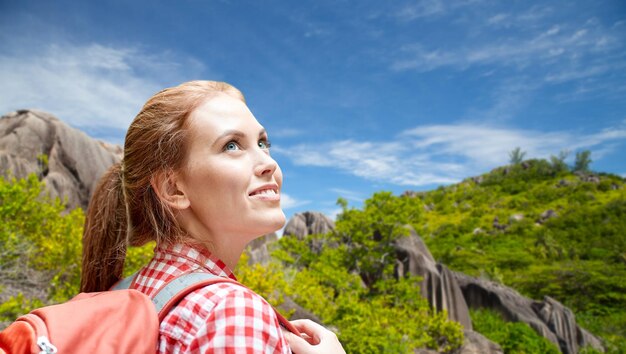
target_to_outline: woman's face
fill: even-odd
[[[188,209],[192,222],[188,230],[194,237],[219,243],[219,238],[228,238],[227,242],[242,241],[244,245],[254,238],[277,230],[285,224],[285,216],[280,207],[280,191],[282,183],[282,171],[270,155],[267,133],[242,101],[224,94],[219,94],[198,107],[189,117],[190,141],[187,157],[180,174],[181,189],[189,199],[190,205]]]

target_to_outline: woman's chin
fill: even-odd
[[[281,210],[277,211],[275,216],[272,217],[271,225],[271,231],[267,232],[268,233],[277,231],[284,227],[286,223],[286,217],[284,213],[281,208]]]

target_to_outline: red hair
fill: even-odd
[[[125,139],[123,160],[110,168],[99,181],[88,207],[83,236],[83,252],[81,282],[81,291],[88,292],[108,290],[122,275],[127,246],[141,246],[152,240],[158,243],[178,241],[184,235],[170,208],[158,198],[151,186],[151,180],[156,173],[179,169],[186,155],[188,143],[187,119],[198,106],[219,94],[226,94],[245,102],[243,94],[228,83],[209,81],[191,81],[159,92],[149,99],[130,125]]]

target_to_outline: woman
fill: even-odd
[[[194,81],[161,91],[148,100],[129,127],[125,140],[123,161],[109,169],[94,192],[87,215],[83,240],[83,261],[80,290],[86,292],[107,290],[121,278],[127,245],[140,246],[152,240],[156,241],[155,256],[139,273],[131,287],[151,296],[166,282],[179,274],[193,270],[210,272],[216,275],[236,279],[232,272],[248,242],[259,236],[280,229],[286,220],[280,206],[281,170],[269,154],[270,143],[266,132],[248,109],[242,93],[226,83],[206,81]],[[235,352],[258,353],[290,353],[289,343],[299,353],[344,352],[333,333],[309,321],[293,321],[294,325],[302,332],[302,337],[283,333],[273,309],[262,297],[241,285],[225,282],[208,286],[193,292],[180,302],[161,322],[158,349],[158,353],[230,353]]]

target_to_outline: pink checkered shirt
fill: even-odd
[[[287,354],[291,351],[284,337],[274,310],[262,297],[245,287],[227,282],[210,285],[190,293],[165,317],[160,326],[158,353],[282,353]],[[132,287],[152,297],[168,280],[179,274],[193,270],[207,271],[219,276],[237,279],[224,263],[206,251],[178,244],[165,247],[156,247],[154,258],[139,273]]]

